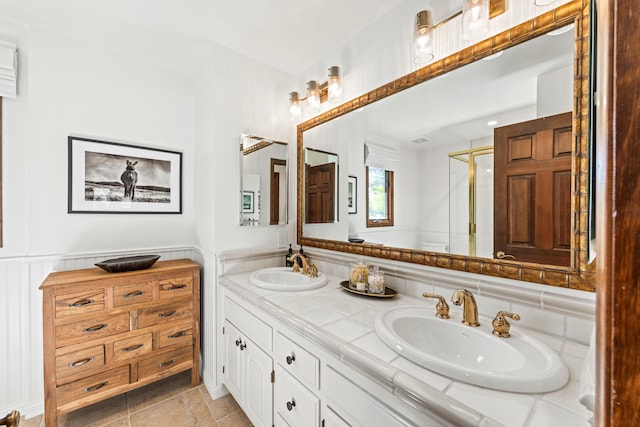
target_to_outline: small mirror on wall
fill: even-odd
[[[241,184],[240,205],[240,225],[248,226],[283,225],[287,223],[288,169],[288,143],[251,135],[242,134],[240,144],[240,180]]]

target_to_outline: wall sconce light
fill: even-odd
[[[464,0],[462,10],[434,25],[431,11],[425,10],[418,12],[416,16],[416,22],[413,42],[414,62],[417,64],[426,64],[434,59],[434,30],[447,23],[462,14],[462,29],[463,39],[468,40],[475,40],[487,33],[489,29],[489,20],[494,17],[504,13],[506,9],[506,0]]]
[[[337,103],[341,101],[342,97],[342,81],[338,66],[331,66],[328,70],[329,72],[327,81],[320,84],[315,80],[311,80],[307,82],[307,90],[306,97],[300,99],[298,91],[289,93],[289,116],[292,121],[298,120],[302,115],[302,102],[306,101],[307,107],[307,111],[312,114],[319,113],[321,104],[327,100],[331,103]]]

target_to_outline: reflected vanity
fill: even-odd
[[[309,246],[571,288],[593,291],[594,268],[587,264],[586,250],[588,175],[588,90],[589,33],[578,1],[562,6],[563,13],[547,13],[535,21],[527,22],[423,68],[327,112],[298,126],[298,243]],[[357,193],[366,195],[364,150],[367,145],[383,147],[400,166],[394,171],[394,224],[390,227],[366,227],[366,197],[359,197],[356,214],[350,215],[346,191],[338,195],[336,220],[320,224],[309,221],[308,174],[303,169],[309,148],[335,153],[340,160],[336,188],[346,188],[349,176],[359,177]],[[535,174],[549,165],[529,164],[533,172],[521,172],[526,161],[543,159],[543,141],[549,156],[563,164],[545,175]],[[564,123],[537,131],[534,123],[551,124],[551,118],[562,116]],[[549,258],[538,256],[540,241],[552,252]],[[526,122],[533,130],[517,133]],[[495,147],[503,147],[501,156],[494,157]],[[540,207],[553,206],[546,214]],[[549,199],[539,199],[546,194],[555,195]]]
[[[240,226],[249,226],[283,225],[287,223],[288,173],[288,143],[251,135],[242,134],[240,140],[240,177],[241,187]]]

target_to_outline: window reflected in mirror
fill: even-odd
[[[387,170],[369,165],[366,169],[367,185],[367,227],[382,227],[394,225],[393,210],[394,203],[393,194],[393,171]]]

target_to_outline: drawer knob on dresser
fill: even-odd
[[[291,355],[286,357],[286,361],[288,365],[291,365],[295,360],[295,355],[292,353]]]
[[[82,299],[84,300],[80,300],[73,303],[68,304],[68,307],[80,307],[84,306],[89,305],[95,302],[94,300],[86,299]]]
[[[88,358],[80,360],[74,362],[70,362],[68,365],[68,367],[76,367],[84,365],[94,360],[94,357],[88,357]]]
[[[170,360],[165,362],[159,363],[158,367],[162,368],[165,367],[170,366],[175,363],[176,363],[176,359],[172,359]]]
[[[145,345],[143,344],[138,344],[128,347],[122,349],[122,351],[127,352],[133,351],[143,347]]]
[[[102,329],[108,326],[107,324],[98,324],[100,325],[95,325],[90,327],[84,328],[83,331],[85,333],[90,332],[94,332]]]
[[[140,296],[144,295],[144,291],[138,291],[131,292],[124,295],[123,298],[130,298],[138,296]]]
[[[292,411],[295,406],[295,401],[293,397],[292,397],[291,401],[286,402],[287,409],[290,411]]]
[[[170,339],[173,339],[181,337],[187,334],[186,333],[185,331],[181,331],[170,335],[168,335],[169,340]]]
[[[176,313],[176,310],[172,310],[172,311],[160,313],[159,312],[158,317],[163,317],[163,318],[172,316],[173,315]]]
[[[186,287],[186,285],[182,284],[180,285],[171,285],[166,288],[166,290],[173,290],[182,289]]]
[[[106,381],[101,383],[84,389],[85,392],[92,392],[100,389],[108,384],[108,381]]]

